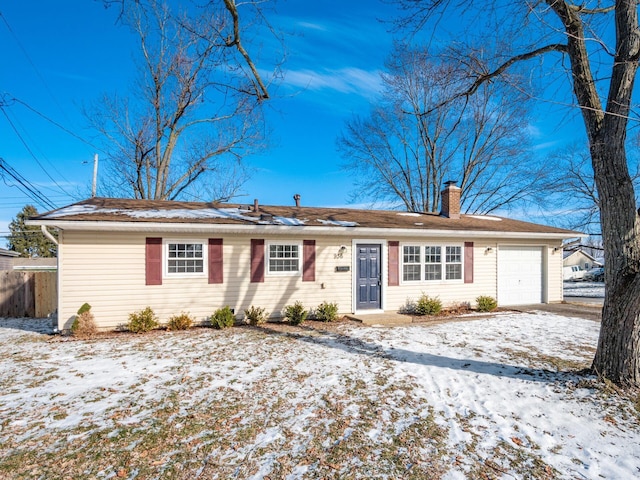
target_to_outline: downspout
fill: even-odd
[[[56,276],[57,282],[57,307],[55,311],[52,316],[53,326],[53,333],[60,333],[59,317],[59,313],[61,302],[60,274],[60,270],[59,257],[60,253],[58,249],[57,262]],[[48,231],[45,225],[41,225],[41,230],[44,236],[53,243],[57,246],[59,246],[59,244],[55,237]]]
[[[57,246],[58,246],[58,242],[54,236],[48,231],[45,225],[41,225],[41,230],[45,237],[48,239]]]

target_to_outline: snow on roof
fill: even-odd
[[[473,215],[461,215],[459,219],[450,219],[435,213],[404,212],[323,207],[271,206],[259,206],[257,212],[253,205],[238,205],[219,203],[169,201],[104,198],[93,198],[52,211],[30,219],[33,224],[56,225],[56,219],[68,226],[73,222],[121,222],[187,223],[192,224],[262,225],[300,227],[373,228],[415,230],[506,232],[560,235],[564,238],[573,238],[582,235],[578,232],[526,222],[491,216]]]
[[[485,215],[470,215],[471,218],[482,220],[497,221],[502,221],[502,219],[498,217],[491,216]]]
[[[358,226],[357,222],[346,221],[334,220],[330,220],[318,219],[317,221],[324,225],[331,225],[338,226],[351,227]]]

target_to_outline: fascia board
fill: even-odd
[[[589,236],[579,232],[561,233],[526,232],[492,231],[458,230],[380,228],[376,227],[305,226],[271,225],[246,225],[152,222],[118,222],[43,220],[27,220],[25,225],[43,225],[71,231],[97,231],[144,232],[153,233],[157,232],[176,233],[198,233],[283,235],[292,236],[300,235],[309,236],[314,234],[355,237],[418,237],[422,236],[439,238],[448,237],[482,238],[539,239],[563,239]]]

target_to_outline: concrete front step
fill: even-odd
[[[396,312],[384,312],[386,313],[366,314],[350,314],[345,316],[351,320],[360,322],[366,325],[405,325],[413,323],[411,315],[403,315]]]

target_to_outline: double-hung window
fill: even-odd
[[[204,243],[196,242],[189,242],[167,241],[166,244],[165,269],[167,276],[200,276],[205,274],[205,257],[206,251]]]
[[[457,281],[463,278],[462,245],[439,245],[417,244],[407,244],[402,246],[402,276],[403,282]]]
[[[419,281],[421,278],[421,262],[420,258],[421,256],[421,246],[404,246],[403,251],[403,281]]]
[[[445,280],[462,280],[462,246],[446,246],[445,265]]]
[[[273,243],[268,245],[267,251],[268,259],[267,257],[268,274],[273,275],[296,275],[300,273],[300,260],[301,246],[297,243]]]

